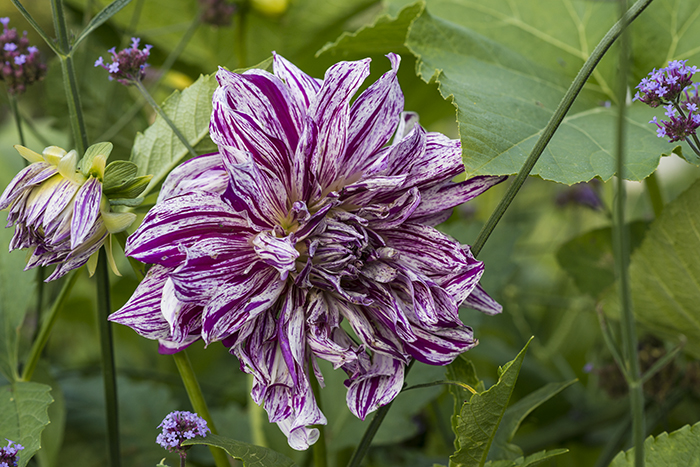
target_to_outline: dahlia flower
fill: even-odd
[[[124,212],[112,212],[110,205],[116,201],[126,204],[140,194],[151,177],[135,177],[136,166],[128,162],[118,161],[106,166],[106,161],[112,147],[111,143],[99,143],[89,148],[79,164],[76,150],[68,152],[56,146],[47,147],[41,155],[23,146],[15,145],[16,149],[30,164],[15,176],[0,197],[0,210],[9,209],[6,228],[15,225],[15,231],[9,247],[10,251],[23,248],[32,248],[25,270],[38,266],[58,265],[46,281],[51,281],[87,263],[91,274],[95,271],[98,250],[109,238],[109,234],[124,231],[135,219],[135,214]],[[118,274],[108,247],[108,259],[113,270]]]
[[[311,392],[310,377],[324,384],[317,360],[324,359],[347,372],[347,404],[359,419],[392,400],[403,386],[404,369],[411,359],[443,366],[477,343],[470,328],[464,325],[457,314],[461,304],[492,314],[502,309],[477,285],[484,269],[466,247],[432,227],[448,218],[453,207],[473,198],[504,178],[479,176],[457,184],[451,180],[464,171],[459,142],[421,128],[415,114],[403,112],[403,97],[396,75],[401,57],[390,53],[391,69],[351,102],[369,72],[369,59],[339,63],[328,69],[322,81],[311,77],[277,54],[273,59],[274,74],[255,69],[239,75],[220,68],[217,77],[220,86],[214,93],[210,133],[220,152],[192,159],[173,171],[164,184],[158,202],[127,242],[127,254],[153,265],[129,301],[109,318],[159,342],[161,352],[175,352],[202,338],[206,344],[221,340],[239,360],[242,370],[254,376],[252,397],[287,436],[291,447],[306,450],[320,435],[310,425],[327,423]]]

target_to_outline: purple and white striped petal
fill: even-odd
[[[462,304],[462,305],[482,312],[489,315],[494,315],[502,312],[502,306],[489,296],[478,283],[476,286]]]
[[[37,184],[35,183],[28,183],[32,180],[46,169],[51,167],[51,165],[45,162],[39,162],[31,164],[20,171],[12,180],[5,189],[0,197],[0,210],[5,210],[20,196],[28,189]]]
[[[92,228],[100,213],[100,204],[102,197],[102,183],[98,178],[91,177],[86,183],[82,185],[75,196],[74,209],[71,227],[71,248],[75,249],[79,245],[85,240],[91,228]]]
[[[414,331],[417,336],[417,340],[405,344],[407,350],[413,358],[421,362],[433,365],[446,365],[452,362],[459,354],[463,353],[477,345],[478,341],[474,338],[471,328],[463,326],[449,328],[445,327],[432,330],[428,330],[424,329],[419,326],[414,326]]]
[[[294,113],[302,117],[307,114],[309,109],[315,101],[323,81],[312,78],[283,57],[273,52],[273,70],[275,75],[284,81],[289,90],[290,97],[296,109]]]
[[[275,236],[269,231],[258,233],[253,239],[252,242],[254,250],[257,255],[262,261],[278,270],[280,274],[280,280],[285,281],[290,271],[296,271],[295,263],[300,254],[295,248],[295,241],[294,234],[281,238]]]
[[[402,388],[404,380],[404,363],[389,356],[379,353],[374,353],[372,360],[372,365],[368,372],[348,382],[347,404],[353,414],[363,421],[368,414],[389,403],[398,395]]]
[[[174,169],[168,176],[164,182],[160,191],[157,202],[160,203],[165,200],[179,195],[194,191],[203,191],[214,193],[222,194],[228,185],[229,181],[228,173],[226,172],[220,153],[212,153],[193,158],[186,161]]]

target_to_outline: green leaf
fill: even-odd
[[[478,377],[473,363],[465,354],[461,354],[451,363],[447,365],[446,374],[447,379],[449,380],[462,382],[470,386],[479,393],[483,392],[485,389],[483,382]],[[471,398],[472,393],[468,390],[455,385],[449,385],[448,389],[454,400],[454,406],[453,413],[451,417],[451,426],[457,426],[459,415],[463,404]],[[457,437],[455,440],[455,448],[460,449]]]
[[[524,397],[507,409],[495,436],[493,445],[488,456],[489,459],[506,459],[513,460],[523,455],[522,450],[517,446],[510,444],[524,419],[538,407],[577,381],[575,379],[570,381],[558,383],[550,383]]]
[[[512,460],[506,460],[490,461],[485,464],[485,467],[532,467],[537,465],[544,461],[563,454],[567,453],[569,449],[556,449],[549,451],[541,451],[526,457],[522,457]]]
[[[644,445],[645,461],[646,467],[659,467],[674,466],[695,467],[700,466],[700,422],[692,426],[687,425],[680,429],[669,434],[664,432],[655,438],[651,436],[646,439]],[[634,467],[634,448],[628,451],[619,453],[611,462],[610,467]]]
[[[438,80],[442,97],[452,96],[458,109],[458,120],[466,169],[469,174],[513,174],[519,170],[539,137],[572,80],[573,74],[553,65],[564,53],[549,57],[546,52],[549,48],[537,36],[543,32],[522,24],[529,32],[522,37],[520,48],[537,49],[539,54],[530,58],[509,47],[518,40],[507,41],[496,34],[501,43],[470,28],[481,18],[494,16],[488,21],[494,31],[522,21],[511,13],[502,12],[511,8],[506,2],[464,2],[436,0],[428,3],[427,9],[411,26],[407,40],[408,48],[420,59],[418,73],[425,81]],[[607,180],[615,174],[615,159],[613,155],[616,109],[602,106],[613,94],[606,94],[609,87],[602,74],[597,87],[590,86],[582,92],[532,172],[545,179],[571,184],[597,177]],[[656,137],[653,125],[646,124],[655,112],[639,102],[629,108],[627,118],[625,179],[642,180],[656,168],[661,154],[669,151],[669,144]],[[575,2],[581,9],[549,22],[556,23],[557,31],[577,31],[578,21],[588,20],[583,28],[596,22],[593,45],[608,26],[613,23],[615,8],[595,2]],[[517,3],[523,15],[534,16],[546,12],[545,18],[554,18],[554,12],[564,7],[558,2],[545,2],[557,8],[544,7],[539,0]],[[583,62],[583,52],[579,49],[576,70]],[[553,38],[558,50],[568,51],[569,47],[559,43]]]
[[[700,301],[700,212],[697,208],[700,202],[700,181],[698,181],[676,199],[665,206],[662,214],[651,224],[642,244],[631,256],[629,271],[634,310],[638,322],[653,330],[656,334],[676,340],[682,334],[688,337],[685,350],[700,359],[700,311],[697,306]],[[614,289],[605,295],[603,304],[605,312],[619,317],[619,299]]]
[[[10,240],[13,235],[13,229],[4,229],[0,230],[0,277],[0,371],[8,381],[15,381],[19,378],[18,371],[18,350],[20,329],[29,305],[34,302],[35,271],[23,271],[26,264],[25,259],[25,252],[16,251],[8,254]],[[6,213],[1,213],[0,222],[4,226],[6,222]]]
[[[137,165],[139,175],[154,175],[143,195],[145,196],[166,177],[169,172],[184,160],[189,153],[162,118],[157,117],[154,123],[143,133],[139,133],[135,140],[130,160]],[[182,92],[176,91],[163,103],[162,108],[193,147],[208,136],[213,93],[217,86],[215,75],[200,76],[195,83]]]
[[[73,49],[77,47],[79,43],[98,27],[127,5],[132,0],[114,0],[114,1],[101,10],[98,14],[94,16],[90,22],[82,32],[78,36],[75,40],[72,46]]]
[[[378,17],[373,24],[365,26],[352,33],[344,32],[334,43],[328,43],[316,53],[317,57],[327,53],[334,57],[345,56],[355,53],[369,54],[374,53],[386,53],[390,51],[397,53],[409,52],[404,45],[408,29],[412,23],[424,9],[426,3],[421,0],[405,7],[394,17],[388,14]]]
[[[88,175],[92,165],[94,158],[99,155],[105,155],[105,159],[107,159],[112,151],[113,147],[112,143],[108,142],[100,142],[102,143],[97,143],[90,146],[82,157],[79,163],[79,167],[83,174]]]
[[[609,226],[588,232],[567,242],[560,247],[556,255],[559,264],[573,279],[579,290],[596,298],[613,284],[615,280],[614,261],[612,242],[612,230]],[[633,252],[641,243],[647,231],[648,223],[641,221],[629,223],[630,241],[630,247]]]
[[[106,166],[103,184],[103,192],[107,192],[120,186],[137,176],[138,168],[134,163],[127,161],[119,160],[113,162]]]
[[[29,382],[18,382],[0,387],[0,432],[3,437],[25,446],[19,457],[19,467],[24,467],[32,457],[41,447],[40,442],[42,432],[49,423],[47,410],[53,399],[49,393],[51,389],[48,385]]]
[[[470,400],[464,403],[453,427],[457,438],[458,449],[450,458],[450,467],[462,466],[467,467],[477,466],[482,467],[485,463],[490,448],[509,401],[530,341],[529,341],[514,360],[499,368],[499,381],[486,391],[472,396]]]
[[[242,442],[216,435],[210,434],[204,438],[198,436],[192,439],[184,441],[182,445],[205,445],[218,447],[223,449],[231,456],[242,461],[245,467],[293,467],[297,465],[290,459],[285,456],[270,449]]]

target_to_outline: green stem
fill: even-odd
[[[266,422],[266,414],[264,409],[256,404],[251,398],[248,398],[248,414],[250,422],[252,440],[254,445],[264,447],[268,447],[264,430],[264,426]],[[249,383],[249,387],[251,390],[255,383],[255,379],[254,375],[250,374],[248,375]]]
[[[39,332],[32,345],[28,359],[23,369],[21,377],[21,381],[30,381],[42,352],[48,341],[52,329],[56,321],[58,311],[60,310],[65,300],[69,295],[82,269],[78,269],[69,273],[65,279],[62,288],[48,313],[44,317],[41,323]]]
[[[24,7],[19,0],[11,0],[14,5],[27,21],[42,38],[49,47],[58,55],[61,53],[56,46],[54,42],[44,31]]]
[[[635,326],[635,318],[633,313],[628,271],[629,259],[629,233],[625,223],[625,210],[626,194],[623,175],[624,171],[625,149],[625,123],[626,105],[619,105],[618,111],[616,143],[617,163],[616,197],[613,226],[617,277],[620,290],[620,298],[622,310],[622,321],[621,330],[626,371],[629,376],[630,405],[632,417],[635,463],[635,467],[644,467],[644,438],[645,430],[643,386],[641,380],[641,372],[638,353],[638,343]],[[627,91],[627,80],[629,65],[629,54],[628,33],[623,33],[620,43],[618,101],[624,103]],[[620,0],[621,10],[624,11],[625,0]],[[623,15],[621,21],[627,21]]]
[[[8,92],[8,97],[11,109],[15,122],[19,138],[19,145],[26,146],[22,126],[22,120],[19,112],[17,100],[15,95]]]
[[[248,3],[247,2],[242,5],[236,17],[237,19],[237,37],[235,49],[238,62],[238,68],[245,68],[247,61],[247,46],[246,31],[248,7]]]
[[[638,0],[625,14],[623,18],[614,25],[601,40],[582,67],[561,101],[524,164],[509,187],[506,193],[495,210],[482,229],[477,239],[471,249],[472,253],[477,257],[492,232],[513,200],[544,150],[593,71],[606,52],[619,36],[629,23],[633,21],[653,0]]]
[[[664,203],[662,195],[660,189],[658,179],[656,172],[652,172],[650,176],[645,179],[645,183],[650,199],[655,217],[658,218],[661,214],[663,210]]]
[[[155,101],[139,79],[131,82],[136,86],[143,96],[156,112],[166,123],[181,142],[193,157],[197,156],[196,152],[189,143],[185,137]]]
[[[100,250],[96,272],[98,312],[97,318],[100,337],[105,395],[110,466],[117,467],[121,466],[119,434],[118,403],[116,376],[113,347],[112,329],[108,317],[111,312],[111,305],[110,288],[106,252],[103,246]]]
[[[415,385],[403,388],[401,392],[405,392],[410,390],[417,389],[432,387],[440,385],[450,385],[457,386],[463,389],[467,390],[473,394],[477,394],[477,391],[470,386],[464,383],[459,381],[445,380],[437,381]]]
[[[392,405],[394,401],[393,400],[386,405],[379,407],[366,430],[360,442],[353,453],[352,457],[347,467],[359,467],[369,448],[373,439]],[[416,360],[412,360],[406,368],[404,374],[404,379],[407,376]]]
[[[318,429],[320,434],[319,438],[313,446],[314,467],[327,467],[328,463],[327,447],[325,435],[325,425],[317,425],[313,427]],[[309,379],[319,410],[323,412],[319,382],[313,374],[313,369],[311,369]]]
[[[179,372],[194,411],[200,416],[205,419],[212,434],[218,434],[211,416],[208,407],[201,391],[201,388],[197,379],[186,351],[183,350],[172,355]],[[222,449],[211,446],[209,447],[214,459],[216,467],[231,467],[226,453]]]

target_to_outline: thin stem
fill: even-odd
[[[27,21],[42,38],[45,42],[58,56],[62,53],[56,46],[54,42],[45,32],[24,7],[19,0],[11,0],[14,5]]]
[[[255,446],[268,447],[263,425],[267,424],[266,419],[265,410],[259,406],[250,398],[248,398],[247,410],[250,422],[252,442]],[[249,387],[252,391],[253,386],[255,383],[255,379],[254,375],[250,374],[248,375],[249,383]]]
[[[615,340],[606,322],[602,308],[598,306],[597,311],[601,331],[605,342],[610,352],[623,375],[627,383],[630,381],[630,376],[625,365],[624,360],[619,350]]]
[[[186,454],[181,454],[180,457],[180,467],[186,467]]]
[[[641,382],[643,384],[647,382],[651,378],[668,364],[675,359],[679,352],[681,351],[685,344],[685,339],[679,346],[675,347],[672,351],[667,353],[658,360],[642,375]]]
[[[189,143],[185,137],[155,101],[139,79],[132,82],[136,86],[143,96],[161,118],[163,119],[180,141],[190,153],[194,157],[198,156],[196,152]]]
[[[327,448],[325,434],[325,425],[317,425],[313,427],[318,429],[320,435],[318,440],[313,445],[313,449],[314,467],[327,467],[328,463]],[[313,374],[313,370],[311,370],[309,379],[319,410],[323,412],[320,389],[317,379]]]
[[[528,158],[509,187],[506,193],[495,210],[482,229],[477,239],[471,249],[472,253],[477,256],[507,209],[513,200],[544,150],[593,71],[606,52],[624,30],[653,0],[638,0],[625,14],[623,18],[614,25],[601,40],[582,67],[561,101],[531,152]]]
[[[473,394],[477,394],[477,391],[470,386],[464,383],[458,381],[446,380],[440,380],[442,381],[437,381],[415,385],[403,388],[400,392],[405,392],[410,390],[423,388],[432,387],[440,385],[454,385],[467,390]]]
[[[22,121],[21,116],[19,112],[17,100],[15,95],[9,92],[8,93],[8,97],[11,109],[15,122],[19,138],[20,145],[26,146],[22,126]]]
[[[188,356],[185,350],[172,354],[194,411],[205,420],[212,434],[218,434],[204,397]],[[227,455],[222,449],[213,446],[209,446],[211,452],[214,458],[216,467],[231,467]]]
[[[97,318],[100,338],[106,408],[110,466],[117,467],[121,465],[119,434],[118,401],[115,364],[114,360],[112,330],[108,317],[111,312],[111,303],[109,279],[105,247],[101,247],[99,255],[96,274],[98,311]]]
[[[394,401],[393,400],[386,405],[379,407],[366,430],[360,442],[356,448],[347,467],[359,467],[369,448],[373,439],[392,405]],[[406,368],[404,374],[404,378],[407,376],[416,360],[412,360]]]
[[[237,38],[235,48],[238,64],[238,68],[245,68],[247,61],[247,46],[246,31],[248,6],[247,2],[242,5],[236,17],[237,19]]]
[[[618,105],[618,111],[616,143],[617,163],[616,195],[613,227],[617,278],[619,286],[622,315],[621,331],[623,344],[623,354],[626,360],[625,367],[629,376],[630,405],[632,417],[632,426],[634,446],[635,467],[644,467],[644,444],[645,424],[643,387],[641,381],[641,371],[638,353],[638,343],[635,326],[635,318],[633,313],[628,271],[629,259],[629,234],[625,221],[625,211],[626,193],[623,175],[625,156],[625,123],[626,105]],[[618,98],[620,102],[624,104],[628,86],[627,81],[629,67],[629,50],[628,35],[625,31],[621,38],[619,61],[619,75]],[[624,10],[626,0],[620,0],[621,14]],[[622,21],[626,21],[623,15]]]
[[[65,279],[62,288],[48,313],[44,317],[41,323],[39,332],[32,345],[29,356],[22,372],[21,381],[30,381],[42,352],[48,341],[52,329],[56,321],[58,311],[60,310],[64,302],[69,295],[80,273],[81,269],[69,272]]]
[[[696,155],[700,156],[700,151],[687,137],[683,139],[685,140],[685,141],[691,148],[696,154]]]
[[[652,172],[645,180],[645,185],[647,189],[652,206],[655,218],[658,218],[661,214],[663,210],[664,203],[662,195],[660,189],[658,179],[656,172]]]

